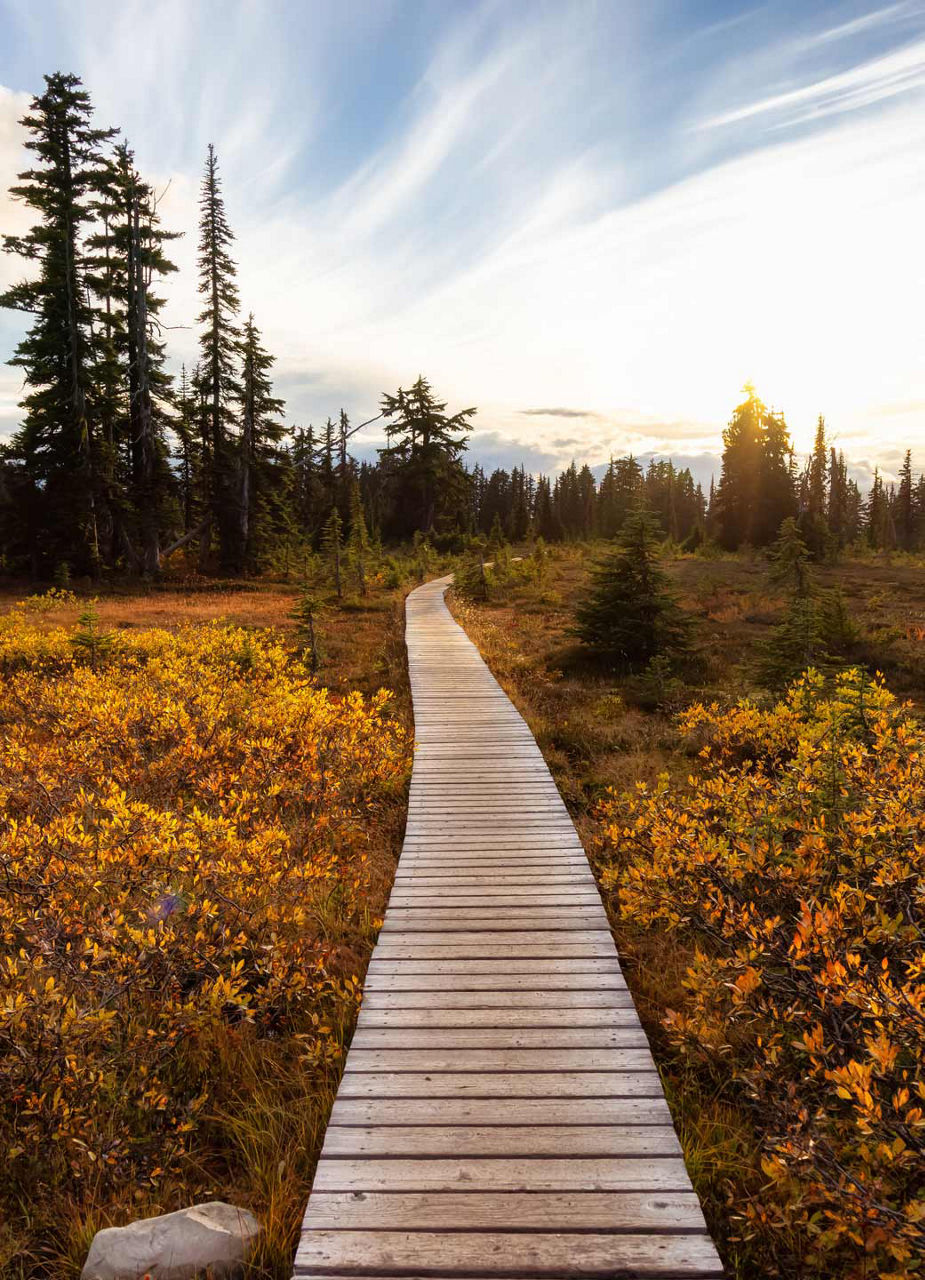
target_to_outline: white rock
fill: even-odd
[[[140,1280],[148,1274],[152,1280],[191,1280],[207,1270],[215,1280],[233,1277],[239,1273],[249,1248],[261,1230],[256,1218],[247,1211],[222,1202],[208,1202],[165,1215],[137,1221],[125,1227],[103,1229],[94,1236],[80,1280]]]

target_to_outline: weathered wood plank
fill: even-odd
[[[680,1155],[680,1146],[671,1124],[655,1126],[615,1124],[553,1125],[519,1126],[512,1123],[506,1125],[476,1126],[425,1125],[421,1126],[374,1125],[368,1127],[348,1126],[328,1126],[321,1159],[377,1157],[404,1158],[472,1158],[477,1157],[530,1158],[664,1156]]]
[[[565,1071],[654,1071],[654,1063],[648,1049],[642,1046],[577,1048],[491,1048],[365,1048],[353,1044],[344,1072],[467,1072]]]
[[[639,1277],[660,1276],[720,1277],[723,1273],[713,1245],[704,1231],[677,1236],[651,1233],[621,1235],[586,1233],[480,1233],[476,1243],[468,1232],[382,1231],[367,1232],[311,1230],[303,1233],[296,1256],[296,1273],[340,1270],[349,1264],[356,1274],[433,1274],[434,1269],[459,1274],[471,1268],[477,1258],[477,1273],[486,1276],[507,1276],[524,1273],[540,1276],[613,1278],[617,1264],[624,1273]]]
[[[422,1071],[392,1072],[363,1072],[354,1070],[349,1060],[337,1098],[452,1098],[613,1098],[663,1097],[660,1079],[653,1066],[648,1069],[607,1071],[542,1070],[542,1064],[532,1071],[505,1072],[501,1071],[426,1073]]]
[[[460,989],[466,985],[460,978],[489,977],[511,982],[512,987],[526,985],[511,980],[528,975],[542,977],[544,984],[555,985],[552,979],[557,976],[569,979],[583,975],[595,975],[594,985],[606,985],[597,976],[616,975],[621,978],[620,985],[625,985],[615,952],[611,955],[584,957],[577,963],[554,958],[508,959],[501,970],[496,962],[482,957],[465,959],[439,960],[399,960],[374,953],[367,972],[367,985],[379,975],[397,975],[424,974],[444,977],[443,985]],[[589,985],[586,978],[581,985]],[[490,986],[491,982],[478,984]],[[452,975],[453,982],[446,981]],[[566,981],[559,985],[571,985]]]
[[[499,1158],[422,1160],[378,1157],[369,1159],[326,1159],[319,1162],[314,1184],[317,1190],[374,1192],[404,1190],[425,1191],[457,1191],[468,1186],[482,1192],[493,1191],[660,1190],[676,1192],[691,1190],[682,1158],[672,1157],[505,1159]]]
[[[473,1008],[442,1009],[433,1007],[423,1008],[381,1009],[364,1000],[359,1025],[365,1029],[424,1028],[517,1028],[548,1029],[639,1026],[638,1016],[632,1007],[622,1009],[585,1007],[581,1008],[542,1007],[523,1009],[501,1006],[495,1009]]]
[[[403,1051],[420,1050],[426,1052],[452,1050],[527,1050],[534,1049],[567,1050],[646,1048],[648,1043],[640,1024],[636,1020],[634,1025],[625,1026],[565,1027],[525,1027],[519,1026],[455,1028],[438,1026],[418,1027],[381,1028],[365,1024],[358,1026],[352,1041],[352,1048],[357,1051],[364,1050]]]
[[[331,1112],[329,1125],[369,1127],[387,1125],[424,1126],[499,1126],[503,1132],[505,1126],[620,1125],[671,1125],[671,1116],[665,1098],[566,1098],[494,1098],[440,1099],[428,1098],[361,1100],[338,1098]]]
[[[405,991],[366,987],[363,997],[363,1010],[430,1010],[436,1013],[455,1009],[489,1012],[493,1009],[551,1011],[596,1008],[615,1010],[626,1008],[634,1009],[632,998],[626,989],[567,989],[483,990],[479,991],[437,989]]]
[[[419,973],[420,965],[394,965],[389,969],[377,969],[375,973],[367,973],[364,989],[367,996],[382,993],[428,993],[432,996],[447,992],[448,977],[453,979],[453,990],[463,996],[489,994],[495,996],[517,995],[527,992],[549,997],[549,1004],[555,1004],[552,997],[570,993],[585,995],[590,992],[605,996],[612,991],[628,996],[626,980],[621,973],[533,973]]]
[[[305,1225],[318,1229],[393,1230],[397,1229],[504,1230],[516,1225],[522,1230],[545,1231],[656,1232],[701,1230],[703,1221],[697,1196],[692,1192],[628,1192],[514,1193],[447,1192],[440,1194],[414,1193],[317,1193],[313,1195]]]

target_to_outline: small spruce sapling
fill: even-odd
[[[72,637],[71,642],[76,651],[89,659],[91,667],[95,670],[99,662],[111,652],[114,637],[112,633],[100,629],[100,617],[93,601],[89,601],[85,610],[78,618],[78,629]]]
[[[321,657],[316,627],[316,620],[321,608],[320,602],[306,583],[290,615],[295,623],[296,635],[301,648],[303,661],[313,675],[316,674],[320,665]]]
[[[591,651],[626,671],[636,671],[646,667],[652,658],[663,655],[669,660],[685,656],[689,648],[690,619],[679,607],[671,592],[667,576],[658,564],[656,550],[659,530],[650,511],[640,507],[629,514],[610,552],[592,568],[589,593],[576,609],[576,623],[573,632]]]

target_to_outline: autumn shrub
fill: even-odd
[[[774,1275],[906,1278],[922,1275],[925,1240],[925,728],[882,685],[854,670],[827,681],[810,671],[774,705],[694,706],[680,716],[680,731],[700,751],[697,772],[683,784],[664,779],[627,796],[610,795],[603,805],[606,853],[604,884],[617,894],[621,914],[639,924],[679,932],[695,956],[686,977],[687,1001],[664,1018],[669,1037],[684,1060],[750,1106],[762,1155],[760,1180],[753,1188],[737,1187],[731,1205],[741,1241],[763,1239]]]
[[[251,1046],[287,1044],[299,1060],[302,1081],[335,1079],[359,999],[359,976],[376,924],[367,902],[378,820],[401,813],[409,743],[387,694],[337,696],[315,685],[301,660],[273,633],[212,624],[172,634],[156,630],[120,632],[91,654],[64,629],[38,631],[21,612],[0,619],[0,1149],[5,1163],[1,1203],[15,1217],[24,1206],[103,1205],[132,1188],[151,1188],[210,1156],[202,1145],[227,1082],[228,1044],[245,1036]]]

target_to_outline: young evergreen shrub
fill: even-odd
[[[113,641],[113,633],[101,630],[99,614],[91,600],[78,620],[78,629],[70,640],[76,652],[88,658],[91,667],[95,670],[99,662],[111,652]]]
[[[303,661],[313,675],[318,671],[321,657],[316,628],[316,620],[322,604],[306,585],[302,590],[290,615],[295,623],[296,635],[301,648]]]
[[[490,596],[488,576],[482,553],[479,551],[464,558],[454,574],[454,587],[458,594],[466,599],[474,601],[486,601]]]
[[[594,653],[628,671],[641,670],[654,658],[662,654],[669,659],[681,657],[689,648],[690,620],[677,604],[671,592],[667,576],[658,564],[656,550],[660,537],[658,528],[649,512],[640,508],[628,516],[612,549],[605,558],[592,567],[590,592],[576,610],[576,625],[572,632]]]
[[[819,591],[811,563],[811,553],[795,520],[789,518],[782,523],[779,537],[770,553],[772,581],[789,586],[790,597],[786,614],[764,645],[759,671],[763,683],[773,689],[783,688],[811,668],[821,668],[839,664],[837,655],[845,652],[858,637],[839,587],[828,593]]]

